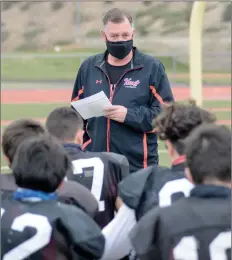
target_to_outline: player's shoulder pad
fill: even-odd
[[[105,154],[109,159],[110,160],[114,162],[119,162],[117,163],[121,165],[122,164],[123,164],[129,167],[129,163],[126,157],[123,155],[111,152],[103,152],[104,156]]]
[[[118,194],[119,196],[127,206],[133,209],[136,209],[139,203],[141,197],[143,193],[147,180],[152,172],[154,167],[150,166],[148,168],[144,169],[142,169],[136,172],[131,174],[118,184]]]
[[[62,218],[61,220],[69,231],[71,237],[72,236],[73,243],[82,251],[88,252],[91,259],[99,259],[102,255],[104,251],[105,239],[102,233],[100,228],[90,216],[86,213],[80,209],[71,205],[66,205],[62,203],[59,203],[59,206],[62,211]]]

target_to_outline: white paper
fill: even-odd
[[[76,101],[71,102],[71,104],[75,109],[82,117],[85,120],[93,117],[97,117],[104,116],[104,108],[107,107],[112,106],[111,102],[109,100],[103,91],[86,98]]]

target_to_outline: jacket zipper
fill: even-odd
[[[120,77],[116,84],[111,84],[110,79],[109,77],[101,67],[97,66],[95,67],[97,67],[105,74],[108,80],[108,81],[110,88],[110,102],[112,103],[113,98],[115,91],[116,88],[119,83],[124,76],[129,72],[135,70],[143,68],[141,67],[143,66],[139,67],[130,69],[123,73]],[[111,119],[107,118],[107,152],[110,152],[110,120]]]

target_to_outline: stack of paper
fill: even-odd
[[[85,98],[81,100],[71,102],[71,104],[75,109],[82,117],[85,120],[93,117],[97,117],[104,116],[104,108],[111,106],[112,106],[111,102],[110,101],[107,97],[103,91],[100,92],[89,97]]]

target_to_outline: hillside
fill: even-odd
[[[53,48],[54,45],[69,45],[76,44],[80,47],[85,47],[92,46],[94,41],[98,47],[103,46],[99,38],[99,31],[101,27],[101,19],[104,13],[109,9],[115,6],[124,8],[130,12],[134,18],[137,31],[137,38],[141,45],[145,41],[153,43],[152,48],[166,50],[167,45],[171,48],[186,47],[188,35],[188,31],[189,21],[192,3],[187,2],[183,3],[157,3],[148,1],[138,2],[116,2],[111,1],[97,2],[91,2],[83,1],[78,3],[70,2],[1,2],[2,18],[1,30],[2,32],[2,50],[5,51],[47,49]],[[230,22],[231,20],[231,4],[225,3],[213,3],[207,3],[204,25],[204,39],[209,40],[207,48],[215,49],[222,44],[225,51],[229,50],[230,46],[231,30]],[[212,44],[212,39],[219,39],[219,44]],[[76,24],[80,24],[79,29]]]

